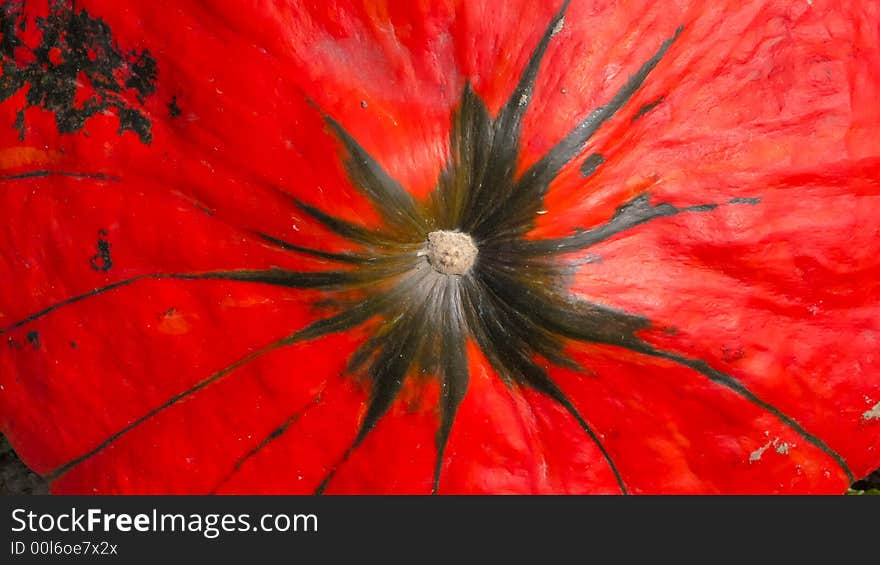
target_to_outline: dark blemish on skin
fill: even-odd
[[[729,204],[741,204],[756,205],[761,202],[761,198],[734,198],[728,201]]]
[[[722,356],[724,361],[728,363],[734,362],[739,360],[743,358],[745,354],[742,348],[733,349],[726,346],[722,348]]]
[[[599,167],[607,161],[604,156],[598,153],[593,153],[587,157],[582,164],[580,169],[582,178],[586,178],[594,174]]]
[[[5,101],[21,90],[25,90],[25,104],[19,111],[15,124],[20,140],[24,139],[25,126],[23,110],[36,106],[54,114],[58,133],[67,134],[81,132],[89,118],[111,112],[119,117],[119,133],[133,131],[145,145],[152,141],[151,123],[143,107],[147,99],[156,92],[157,64],[149,51],[124,51],[116,42],[108,25],[101,18],[94,18],[85,10],[76,10],[72,1],[58,0],[50,2],[48,15],[34,19],[39,33],[39,43],[28,45],[20,32],[27,26],[23,2],[7,2],[0,6],[0,102]]]
[[[366,109],[368,106],[367,102],[364,100],[362,100],[360,104],[362,108]]]
[[[174,307],[172,307],[163,312],[163,317],[168,317],[174,315],[174,314],[176,310]]]
[[[35,330],[31,330],[26,334],[26,338],[34,350],[39,349],[41,345],[40,336],[39,332]]]
[[[152,136],[150,132],[151,123],[147,117],[139,111],[133,108],[122,107],[118,109],[119,121],[119,127],[117,132],[120,136],[127,130],[141,132],[141,140],[144,144],[148,144],[152,141]]]
[[[177,96],[175,95],[167,105],[169,118],[173,119],[181,115],[181,110],[177,103]]]
[[[106,238],[108,234],[107,230],[102,229],[98,231],[99,237],[97,243],[97,247],[98,251],[95,255],[91,257],[90,262],[91,268],[96,271],[105,272],[109,271],[112,267],[113,264],[110,252],[110,243]]]
[[[631,121],[634,122],[644,115],[652,110],[662,102],[664,98],[662,96],[657,99],[640,107],[639,109],[633,117]]]
[[[677,328],[672,326],[669,326],[662,328],[663,333],[667,335],[677,335],[679,332]]]
[[[24,110],[22,109],[16,113],[16,119],[14,123],[14,127],[19,133],[19,141],[23,142],[25,139],[25,131]]]
[[[69,341],[69,344],[72,349],[77,349],[78,347],[77,343],[74,341]]]
[[[698,205],[688,207],[683,209],[683,210],[695,212],[705,212],[712,211],[718,208],[718,204],[704,204]]]

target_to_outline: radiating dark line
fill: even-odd
[[[547,26],[543,35],[532,52],[515,88],[492,124],[493,131],[490,148],[483,177],[486,181],[475,184],[469,188],[476,193],[470,196],[468,214],[464,222],[468,231],[477,236],[483,236],[479,227],[492,224],[484,219],[490,217],[510,199],[514,184],[513,179],[516,159],[520,150],[519,146],[523,120],[532,98],[541,63],[551,40],[557,31],[561,29],[570,0],[565,0]]]
[[[563,238],[535,240],[520,239],[513,244],[516,249],[530,255],[561,254],[580,250],[610,238],[620,233],[639,225],[658,218],[672,216],[685,212],[708,212],[718,208],[718,204],[706,204],[679,208],[667,203],[650,205],[650,194],[640,194],[617,209],[609,221],[603,225]]]
[[[774,416],[785,425],[793,430],[805,440],[818,448],[834,460],[845,473],[850,484],[854,482],[855,478],[844,458],[830,447],[820,438],[807,431],[795,420],[770,403],[765,401],[750,390],[741,382],[732,376],[713,368],[705,361],[686,357],[678,354],[656,348],[642,341],[636,341],[629,343],[622,343],[621,347],[650,356],[667,360],[696,371],[700,373],[714,382],[731,390],[743,398]]]
[[[316,488],[313,494],[316,495],[323,495],[325,492],[330,482],[334,477],[337,470],[340,466],[347,462],[355,446],[350,446],[344,453],[340,460],[336,462],[326,474],[325,476]]]
[[[285,419],[283,423],[268,434],[260,443],[238,459],[235,464],[232,470],[224,476],[212,490],[209,494],[214,494],[238,472],[248,460],[257,455],[260,451],[285,434],[288,429],[294,424],[312,408],[321,403],[323,393],[326,388],[326,382],[325,385],[312,401]]]
[[[498,132],[514,136],[513,140],[518,140],[524,116],[532,99],[535,84],[542,60],[552,38],[562,23],[571,0],[565,0],[548,25],[533,52],[513,92],[499,114],[496,124]]]
[[[387,345],[380,350],[370,369],[370,375],[373,382],[370,401],[360,429],[352,446],[352,450],[359,446],[391,406],[401,389],[408,371],[414,360],[423,338],[422,332],[416,327],[416,323],[404,323],[398,332],[390,332]],[[412,318],[414,322],[422,320],[420,316],[414,314]]]
[[[138,418],[106,439],[93,449],[63,465],[46,476],[48,480],[55,480],[77,465],[94,456],[123,436],[151,418],[221,379],[233,371],[281,347],[318,338],[328,334],[346,330],[359,325],[377,313],[375,302],[381,303],[388,299],[384,297],[377,297],[363,302],[357,309],[348,310],[331,317],[319,320],[292,334],[276,341],[227,366],[186,390],[173,396],[167,401]]]
[[[385,328],[378,331],[385,336],[385,345],[379,348],[366,373],[372,383],[367,410],[355,439],[339,460],[330,469],[314,492],[317,496],[323,494],[339,468],[347,462],[351,455],[369,434],[391,406],[398,394],[411,367],[417,362],[416,358],[425,340],[430,338],[423,331],[424,326],[431,327],[426,321],[429,307],[437,304],[437,289],[446,278],[433,272],[416,271],[410,278],[397,286],[382,300],[402,315],[388,315],[385,320]],[[415,302],[415,310],[410,310],[411,302]]]
[[[182,392],[175,395],[162,404],[143,415],[110,436],[94,448],[54,470],[46,476],[47,480],[52,481],[57,479],[74,467],[94,456],[123,436],[153,417],[219,380],[234,370],[261,357],[266,354],[286,344],[290,336],[288,336],[256,351],[215,373]]]
[[[346,367],[346,372],[353,374],[361,370],[364,366],[373,356],[375,352],[381,348],[388,338],[389,329],[395,327],[408,313],[400,311],[394,317],[384,320],[382,325],[374,330],[373,334],[362,343],[349,358]]]
[[[250,270],[215,271],[202,273],[165,275],[161,278],[170,278],[188,280],[226,280],[240,282],[249,282],[289,288],[312,289],[340,288],[372,281],[376,278],[376,273],[361,270],[339,271],[321,271],[309,272],[293,271],[277,268]]]
[[[562,291],[535,285],[516,284],[516,280],[503,273],[491,272],[484,275],[487,292],[498,301],[514,309],[534,325],[555,336],[574,340],[615,345],[624,340],[634,339],[636,333],[649,327],[651,323],[647,318],[570,296]]]
[[[368,371],[372,386],[367,410],[355,439],[339,461],[332,467],[316,489],[315,494],[323,494],[339,468],[347,462],[354,450],[358,448],[392,405],[403,385],[404,381],[424,338],[418,323],[423,320],[425,304],[411,316],[402,318],[400,322],[389,330],[386,345],[379,350]]]
[[[459,407],[465,396],[469,382],[469,371],[466,347],[466,327],[461,311],[460,287],[457,280],[450,280],[444,291],[443,309],[446,316],[441,328],[440,370],[441,386],[440,413],[440,425],[436,433],[435,441],[437,450],[433,477],[432,494],[438,494],[443,460],[451,431]]]
[[[329,229],[333,232],[351,241],[364,245],[381,246],[398,242],[391,235],[384,232],[375,231],[346,221],[326,213],[318,208],[294,198],[293,201],[300,209],[315,220]]]
[[[525,172],[518,183],[520,192],[531,186],[538,185],[545,188],[549,181],[556,177],[562,167],[582,151],[584,145],[598,130],[604,123],[615,115],[632,97],[640,88],[650,73],[654,69],[683,30],[684,26],[679,26],[672,37],[663,42],[657,52],[647,61],[628,80],[607,104],[596,109],[561,141],[542,158]]]
[[[146,274],[119,281],[67,299],[43,309],[9,326],[0,329],[1,335],[42,317],[60,308],[147,279],[204,280],[225,280],[266,284],[291,288],[330,288],[367,282],[378,274],[358,271],[305,272],[291,271],[280,269],[261,270],[220,271],[197,273],[168,273]]]
[[[374,157],[367,152],[359,143],[341,124],[329,115],[324,114],[324,119],[346,148],[350,158],[345,161],[349,176],[356,188],[365,194],[389,224],[400,227],[406,227],[416,232],[423,232],[426,227],[425,221],[419,214],[412,195],[387,173]]]
[[[115,182],[119,182],[121,178],[103,173],[88,173],[68,171],[37,170],[14,174],[0,176],[0,180],[15,180],[40,177],[56,176],[60,176],[72,178],[79,178],[97,180],[103,180]]]
[[[483,184],[490,181],[485,177],[495,139],[493,122],[484,103],[474,91],[469,80],[464,87],[460,103],[453,115],[449,144],[450,148],[449,160],[438,181],[438,185],[432,193],[430,202],[433,206],[425,216],[435,218],[442,229],[454,229],[469,230],[471,216],[476,212],[478,207],[475,201],[483,191]]]
[[[525,338],[520,338],[509,328],[516,327],[516,323],[499,315],[499,310],[487,299],[480,301],[478,297],[494,296],[489,287],[479,288],[480,282],[473,281],[475,286],[464,286],[465,311],[468,316],[468,324],[475,339],[502,380],[509,385],[515,382],[528,386],[552,399],[564,407],[599,449],[616,478],[622,493],[627,494],[627,489],[616,465],[596,433],[587,423],[564,393],[550,378],[546,371],[536,364],[532,358],[531,343]],[[543,308],[541,303],[533,303],[535,309]],[[515,293],[517,289],[509,289]]]
[[[0,334],[6,333],[25,325],[54,311],[60,308],[104,293],[115,289],[129,285],[144,279],[150,279],[161,278],[161,275],[147,274],[116,282],[103,287],[98,288],[83,294],[72,297],[32,314],[27,317],[4,328],[0,328]]]
[[[494,320],[498,330],[511,335],[507,339],[515,338],[522,348],[528,348],[555,365],[579,372],[583,368],[562,351],[562,347],[557,335],[553,334],[547,326],[536,320],[536,316],[528,313],[547,308],[545,302],[532,300],[514,305],[508,297],[503,296],[494,290],[492,283],[498,284],[498,280],[489,273],[482,276],[479,284],[481,296],[481,301],[476,309],[483,314],[486,320]],[[517,267],[492,264],[487,270],[504,270],[507,276],[500,284],[509,285],[512,289],[516,284],[516,278],[522,271],[522,266]],[[551,280],[560,273],[556,270],[544,272],[529,266],[530,276],[544,276]],[[516,286],[518,295],[522,294],[523,287]],[[502,293],[506,293],[506,289],[500,289]],[[528,309],[520,310],[517,306]],[[552,306],[550,310],[557,311]]]
[[[565,165],[583,151],[585,145],[605,122],[611,118],[631,99],[683,30],[680,26],[673,36],[663,42],[657,52],[646,62],[640,68],[612,98],[607,104],[594,110],[555,146],[527,170],[523,174],[517,181],[509,197],[483,217],[485,225],[492,226],[496,233],[528,229],[536,212],[541,206],[549,185]]]
[[[544,295],[542,291],[511,283],[507,277],[497,273],[484,273],[488,289],[496,293],[499,298],[526,315],[541,326],[565,338],[588,343],[602,343],[622,347],[642,354],[665,359],[699,372],[714,382],[725,387],[774,416],[781,422],[834,459],[852,482],[853,475],[843,458],[818,437],[805,430],[798,422],[752,392],[738,380],[709,366],[705,361],[693,359],[655,348],[635,337],[637,331],[644,328],[648,320],[644,318],[586,302],[579,308],[573,303],[557,303],[552,294]],[[553,383],[536,372],[522,370],[530,368],[521,362],[518,366],[527,383],[552,396],[556,394],[550,387],[556,387]],[[495,336],[488,345],[499,346],[505,336]],[[508,351],[501,350],[505,356],[515,360],[517,353],[516,349]]]
[[[548,396],[563,406],[576,421],[581,428],[590,438],[597,447],[614,475],[621,493],[625,495],[629,493],[621,474],[610,454],[605,447],[598,435],[586,421],[568,397],[542,369],[539,374],[530,375],[527,382],[531,387]]]
[[[355,254],[343,253],[336,253],[319,250],[290,243],[278,238],[260,232],[256,232],[257,236],[274,245],[288,251],[292,251],[320,258],[343,263],[358,264],[366,263],[372,261],[368,257]]]

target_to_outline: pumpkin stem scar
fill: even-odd
[[[469,272],[477,258],[478,250],[471,237],[467,234],[455,231],[439,230],[428,234],[425,253],[430,264],[437,272],[447,275],[462,275]]]

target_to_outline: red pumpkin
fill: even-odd
[[[286,493],[643,493],[839,492],[880,464],[880,187],[878,2],[690,2],[508,1],[211,3],[164,0],[133,5],[107,0],[28,2],[1,3],[0,148],[0,333],[0,427],[28,465],[51,479],[54,492],[144,493],[253,492]]]

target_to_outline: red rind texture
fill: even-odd
[[[0,105],[0,428],[28,466],[45,475],[96,449],[102,442],[212,374],[324,316],[320,292],[231,281],[146,278],[28,319],[60,302],[139,275],[279,267],[311,272],[328,268],[325,260],[283,251],[256,234],[333,252],[351,251],[350,244],[302,212],[291,197],[363,226],[377,226],[381,217],[346,174],[338,142],[320,114],[333,116],[418,200],[429,194],[447,160],[452,115],[468,82],[495,116],[506,100],[560,2],[506,1],[229,2],[80,0],[74,8],[106,23],[122,53],[148,51],[157,63],[156,92],[139,99],[130,87],[122,95],[151,122],[149,143],[121,125],[116,108],[97,113],[75,132],[59,133],[55,112],[36,104],[26,108],[21,132],[13,127],[26,103],[27,84]],[[680,25],[685,28],[644,84],[552,183],[530,238],[561,237],[602,224],[637,194],[681,208],[716,203],[714,210],[658,218],[560,260],[584,259],[569,282],[575,295],[652,320],[641,339],[729,374],[839,452],[857,478],[880,466],[880,65],[880,3],[875,1],[617,2],[573,0],[544,57],[522,132],[520,172],[539,159],[594,109],[604,104]],[[362,328],[276,349],[149,418],[53,480],[58,493],[312,493],[350,447],[366,411],[370,385],[346,371],[346,360],[368,334]],[[572,344],[567,351],[585,370],[551,368],[551,376],[600,437],[632,493],[842,493],[850,481],[834,460],[763,409],[689,368],[609,345]],[[562,406],[534,390],[505,384],[474,344],[469,344],[470,383],[443,456],[440,493],[617,493],[619,485],[597,446]],[[432,490],[439,393],[432,379],[415,379],[328,483],[326,493],[428,493]],[[22,42],[34,47],[47,6],[27,1]],[[586,179],[580,165],[595,152],[607,161]],[[113,267],[102,271],[100,240],[108,244]],[[65,172],[88,176],[33,175],[39,171]]]

